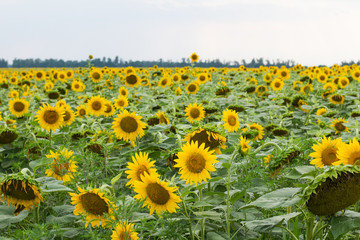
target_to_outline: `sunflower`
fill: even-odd
[[[186,107],[185,112],[186,113],[185,116],[189,116],[187,118],[189,121],[191,123],[195,121],[200,121],[205,117],[205,113],[204,108],[201,104],[193,103],[195,104],[190,104]]]
[[[249,124],[249,128],[253,130],[257,130],[258,132],[256,136],[255,136],[253,140],[256,141],[263,138],[264,132],[264,128],[260,125],[257,123],[252,123],[254,124]]]
[[[159,120],[159,124],[166,123],[164,124],[169,124],[169,120],[166,116],[165,113],[159,110],[156,114],[156,116],[157,116]]]
[[[326,83],[328,79],[328,76],[326,74],[322,73],[321,73],[317,75],[317,78],[318,82],[322,83]]]
[[[180,87],[177,87],[176,91],[175,89],[175,95],[179,96],[180,94],[181,96],[182,91]]]
[[[272,81],[272,77],[271,73],[268,73],[264,75],[264,78],[263,78],[266,83],[270,83]]]
[[[46,82],[44,85],[44,88],[46,92],[49,92],[53,89],[54,85],[53,83],[49,81],[50,82]]]
[[[63,116],[63,120],[64,118],[63,124],[70,126],[75,120],[75,115],[73,111],[72,111],[70,106],[69,105],[65,105],[67,106],[63,107],[63,112],[64,110]]]
[[[72,82],[71,89],[76,92],[81,92],[85,90],[85,86],[81,80],[77,79],[76,79]]]
[[[243,136],[241,136],[240,139],[240,146],[241,150],[243,153],[247,153],[247,151],[252,147],[248,144],[250,143],[250,139],[249,141],[245,141],[248,140]]]
[[[120,223],[120,224],[116,226],[114,231],[113,231],[111,236],[111,240],[135,240],[139,239],[138,234],[138,233],[134,231],[134,224],[127,223],[129,222],[127,221],[123,222]]]
[[[194,142],[198,142],[198,146],[199,145],[205,144],[205,148],[209,148],[210,151],[213,150],[218,154],[221,154],[220,148],[225,149],[226,147],[225,143],[226,143],[227,139],[215,131],[213,131],[207,129],[199,128],[199,129],[192,132],[186,135],[184,139],[186,141],[189,143]]]
[[[197,83],[196,82],[192,82],[190,83],[186,86],[187,95],[188,94],[196,94],[199,89],[199,87]]]
[[[325,108],[321,108],[317,110],[316,115],[319,116],[320,116],[326,113],[327,111],[327,109]]]
[[[279,91],[283,88],[284,84],[283,80],[279,78],[275,78],[271,83],[271,86],[274,91]]]
[[[66,77],[66,73],[64,71],[60,71],[59,73],[58,71],[57,78],[57,79],[64,83],[65,82],[67,82]]]
[[[180,168],[179,173],[181,174],[180,178],[186,180],[186,183],[190,182],[191,186],[193,183],[197,186],[197,183],[201,183],[203,181],[207,182],[207,179],[211,179],[209,171],[217,171],[213,165],[213,164],[217,162],[215,153],[213,154],[214,150],[210,151],[209,152],[209,148],[205,148],[205,143],[198,146],[198,142],[190,142],[192,143],[187,143],[182,146],[182,152],[177,153],[178,159],[175,160],[177,164],[173,166],[179,168]]]
[[[136,112],[132,112],[131,114],[126,110],[123,111],[123,112],[117,115],[118,117],[114,119],[112,127],[113,130],[118,139],[121,139],[125,141],[135,141],[138,137],[142,137],[144,134],[144,130],[143,130],[146,126],[147,125],[139,120],[143,117],[136,115]]]
[[[25,176],[13,175],[5,177],[4,181],[0,183],[0,197],[8,203],[13,205],[16,207],[15,211],[15,215],[17,215],[23,210],[30,210],[33,206],[37,206],[43,199],[37,186],[35,181],[26,179]]]
[[[100,96],[92,96],[87,103],[87,108],[88,112],[94,115],[94,116],[98,116],[104,114],[106,109],[106,105],[105,107],[106,100]]]
[[[329,101],[334,104],[343,104],[344,102],[345,97],[342,95],[336,94],[334,94],[330,96]]]
[[[119,94],[122,96],[127,97],[128,93],[128,90],[124,87],[123,86],[119,88]]]
[[[9,80],[9,82],[13,85],[17,85],[19,80],[18,79],[16,76],[12,76]]]
[[[349,85],[350,82],[348,78],[346,77],[343,77],[339,78],[338,84],[342,89]]]
[[[30,105],[29,102],[23,99],[15,98],[17,99],[11,99],[9,102],[9,109],[12,114],[18,117],[22,117],[23,116],[28,112],[29,106]]]
[[[135,156],[136,157],[132,156],[132,162],[128,162],[127,168],[131,170],[124,171],[128,175],[127,178],[130,179],[128,183],[126,185],[134,186],[135,181],[142,181],[141,178],[146,173],[152,176],[159,177],[159,176],[155,167],[155,161],[149,161],[152,160],[148,157],[148,153],[144,153],[140,152],[139,154],[135,152]]]
[[[100,226],[105,227],[112,227],[109,223],[109,219],[115,219],[112,215],[113,211],[116,207],[115,204],[110,201],[99,189],[95,189],[85,190],[79,187],[78,186],[79,194],[73,193],[69,193],[71,197],[71,204],[76,205],[74,212],[73,210],[74,215],[84,215],[86,218],[86,222],[85,226],[87,227],[90,222],[92,227]]]
[[[180,75],[176,73],[177,74],[173,74],[171,77],[171,78],[173,82],[177,82],[181,80],[181,76]]]
[[[313,91],[313,86],[311,84],[307,83],[308,84],[303,85],[300,90],[300,93],[302,93],[306,95],[307,94],[308,94]]]
[[[138,86],[140,83],[140,79],[135,73],[131,73],[125,76],[125,84],[130,87],[138,87]]]
[[[333,165],[338,165],[342,163],[342,164],[347,165],[347,164],[354,165],[360,165],[360,145],[357,139],[356,138],[352,138],[354,139],[350,140],[349,144],[343,144],[339,149],[337,153],[337,158],[340,160]]]
[[[160,79],[158,83],[158,86],[162,87],[163,88],[164,88],[171,85],[171,79],[167,77],[164,77]]]
[[[159,214],[165,211],[167,211],[171,213],[175,213],[177,208],[179,208],[176,203],[181,202],[180,197],[173,192],[177,190],[177,187],[168,187],[169,183],[164,181],[160,181],[156,176],[147,174],[145,171],[144,174],[141,178],[142,181],[136,181],[134,184],[134,192],[139,193],[133,197],[136,199],[141,199],[141,200],[145,199],[143,206],[148,206],[150,209],[150,216],[155,210],[157,214]]]
[[[82,118],[83,117],[86,115],[87,115],[87,110],[85,105],[81,105],[76,108],[77,109],[76,114],[77,116]]]
[[[208,80],[207,74],[205,73],[201,73],[197,75],[197,81],[199,84],[203,84],[207,82]]]
[[[258,85],[255,89],[255,91],[259,97],[260,96],[264,94],[264,93],[268,91],[268,90],[267,86],[263,85]]]
[[[105,105],[106,108],[104,112],[104,116],[109,117],[113,116],[115,112],[115,108],[112,103],[111,101],[107,100],[106,100],[104,105]]]
[[[126,96],[121,95],[116,99],[114,100],[114,104],[116,109],[123,109],[123,108],[128,106],[128,100]]]
[[[282,68],[280,69],[278,74],[281,79],[285,80],[289,79],[291,75],[290,76],[290,72],[289,70],[285,68]]]
[[[343,132],[350,132],[349,128],[347,128],[347,127],[343,125],[343,123],[347,123],[349,122],[344,120],[346,119],[342,118],[340,119],[336,119],[333,121],[332,122],[333,124],[331,126],[332,128],[333,126],[336,131],[335,134],[337,134]]]
[[[95,69],[90,72],[90,77],[94,83],[96,83],[100,82],[103,77],[103,73],[98,69]]]
[[[37,71],[35,74],[35,80],[39,81],[44,79],[45,75],[45,72],[43,71]]]
[[[49,155],[46,155],[46,158],[50,159],[54,159],[53,160],[50,166],[45,172],[46,175],[50,177],[54,177],[56,179],[64,182],[68,182],[72,180],[74,178],[74,174],[77,170],[77,166],[73,156],[73,151],[70,151],[64,148],[56,152],[53,152],[51,149]]]
[[[330,138],[323,137],[321,143],[317,141],[317,145],[313,145],[312,148],[315,152],[310,153],[309,156],[315,158],[309,163],[321,168],[325,166],[334,165],[336,165],[334,163],[338,161],[337,154],[338,150],[342,147],[343,143],[340,138],[332,140]]]
[[[190,57],[191,62],[197,62],[199,60],[199,56],[195,53],[192,53]]]
[[[270,155],[265,156],[264,159],[264,164],[269,164],[271,160],[274,156],[270,154]]]
[[[51,131],[49,130],[55,131],[60,128],[64,120],[63,117],[64,112],[63,108],[56,106],[53,107],[48,104],[43,104],[40,108],[40,109],[35,117],[36,119],[39,123],[41,128],[48,130],[46,131]]]
[[[240,124],[238,119],[239,117],[237,113],[235,111],[227,109],[223,111],[223,115],[224,127],[226,129],[230,132],[236,132],[239,128]]]

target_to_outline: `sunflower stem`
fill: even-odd
[[[49,141],[50,143],[50,149],[52,149],[52,130],[50,129]]]
[[[226,228],[227,234],[230,238],[231,236],[231,224],[230,220],[231,216],[230,203],[230,198],[231,180],[231,169],[232,163],[235,157],[237,156],[238,150],[239,149],[235,148],[233,153],[230,159],[228,171],[228,177],[226,186],[227,190],[226,205]]]
[[[189,230],[191,238],[191,240],[194,240],[194,237],[192,227],[192,221],[190,216],[187,210],[186,205],[184,201],[186,199],[181,199],[182,205],[184,209],[185,216],[188,218],[189,222]],[[179,193],[178,191],[178,195],[181,197],[180,191]]]
[[[269,142],[264,144],[263,145],[256,149],[253,153],[254,155],[256,154],[266,147],[271,146],[275,146],[281,153],[282,151],[281,147],[277,144],[273,142]]]
[[[203,217],[200,221],[201,235],[201,239],[205,239],[205,217]],[[203,198],[202,197],[202,191],[203,187],[202,186],[199,190],[199,201],[201,202]],[[203,211],[203,207],[200,207],[200,211],[202,212]]]

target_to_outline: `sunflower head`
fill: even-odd
[[[112,127],[113,130],[118,139],[121,139],[125,141],[135,141],[138,137],[142,137],[145,134],[143,129],[147,126],[147,125],[140,120],[142,117],[136,115],[136,112],[130,113],[126,110],[123,111],[123,112],[117,115],[118,117],[114,119]]]
[[[29,102],[23,99],[15,98],[17,99],[11,99],[9,102],[9,109],[12,114],[18,117],[22,117],[23,116],[28,112],[29,106],[30,105]]]
[[[191,62],[197,62],[199,60],[199,56],[195,53],[192,53],[190,57]]]
[[[203,106],[200,104],[195,103],[193,104],[189,104],[189,105],[185,110],[186,114],[185,115],[190,122],[197,121],[198,121],[202,120],[205,116],[205,112]]]
[[[239,128],[240,126],[238,113],[235,112],[235,111],[227,109],[223,111],[223,115],[224,127],[226,129],[230,132],[236,132]]]
[[[332,123],[331,127],[333,127],[336,132],[335,133],[335,134],[339,134],[343,132],[348,132],[350,131],[349,128],[344,125],[344,123],[348,123],[349,122],[344,119],[345,118],[342,118],[338,119],[334,119],[334,121],[332,121]]]
[[[5,200],[8,204],[12,204],[16,207],[15,211],[15,215],[19,214],[23,210],[29,210],[33,207],[38,205],[43,199],[40,193],[40,191],[37,185],[37,182],[24,175],[21,173],[17,174],[9,175],[2,178],[0,182],[0,194],[1,198]]]
[[[227,142],[226,138],[221,135],[217,130],[204,127],[199,127],[201,128],[197,129],[190,133],[186,135],[187,136],[183,139],[189,143],[194,142],[198,142],[198,146],[199,145],[205,144],[205,148],[209,148],[209,150],[215,150],[216,154],[221,154],[220,148],[225,149],[226,147],[225,143]]]
[[[39,108],[41,109],[37,112],[36,119],[39,123],[41,128],[48,130],[46,131],[51,131],[49,130],[55,131],[60,128],[64,121],[64,116],[63,118],[64,113],[64,109],[62,107],[56,106],[53,107],[48,104],[44,104]]]
[[[315,144],[311,147],[316,151],[312,153],[311,152],[309,156],[315,158],[309,163],[321,168],[325,166],[325,165],[329,166],[330,165],[335,165],[335,162],[339,161],[337,154],[338,151],[341,147],[343,143],[341,139],[337,139],[331,140],[329,136],[329,138],[323,137],[321,143],[319,142],[318,141],[316,146]]]
[[[159,177],[155,167],[155,161],[150,161],[152,160],[148,157],[148,153],[144,153],[140,152],[141,153],[135,153],[135,156],[132,157],[132,162],[128,162],[127,169],[131,169],[124,172],[128,175],[127,178],[130,179],[128,183],[126,185],[134,186],[135,181],[142,181],[141,178],[146,173],[153,176],[158,177]]]
[[[134,224],[128,223],[127,219],[125,222],[122,222],[116,226],[114,231],[113,231],[111,236],[111,240],[135,240],[139,239],[138,234],[138,233],[134,231]]]
[[[71,204],[75,206],[74,215],[80,215],[85,216],[86,222],[86,228],[90,222],[92,227],[100,226],[105,227],[111,227],[110,222],[111,219],[114,219],[114,216],[112,215],[113,211],[116,207],[114,203],[109,200],[105,195],[105,193],[100,191],[100,189],[93,189],[85,190],[79,187],[78,188],[79,193],[69,193],[71,197]]]

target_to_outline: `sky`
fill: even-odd
[[[293,60],[297,63],[308,66],[338,64],[342,61],[360,60],[360,33],[359,29],[360,17],[360,1],[353,0],[180,0],[7,0],[0,0],[0,57],[10,62],[16,58],[51,58],[69,60],[85,60],[90,53],[97,58],[118,56],[124,60],[166,60],[179,61],[183,58],[187,58],[195,51],[201,60],[241,61],[242,59],[249,61],[253,58],[262,58],[272,60]]]

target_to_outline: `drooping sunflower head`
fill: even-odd
[[[163,124],[169,124],[169,120],[165,114],[166,113],[159,110],[156,114],[156,116],[157,116],[159,120],[159,124],[165,123]]]
[[[174,160],[178,163],[174,167],[180,168],[179,173],[181,174],[180,178],[185,180],[191,184],[197,184],[210,178],[209,171],[217,171],[213,165],[213,164],[217,162],[215,154],[213,154],[214,150],[210,151],[209,148],[205,148],[205,144],[198,145],[198,142],[191,141],[191,143],[187,143],[182,146],[182,152],[177,153],[178,159]]]
[[[225,130],[226,129],[230,132],[236,132],[239,128],[240,126],[238,113],[235,112],[235,111],[227,109],[223,111],[223,121],[225,122],[223,126],[224,126]]]
[[[94,115],[95,116],[99,116],[105,113],[106,107],[105,105],[106,101],[103,97],[99,96],[93,96],[88,100],[87,104],[87,108],[88,112]]]
[[[334,94],[330,96],[329,101],[334,104],[340,104],[344,103],[344,101],[345,97],[342,95],[336,94]]]
[[[150,161],[152,160],[148,157],[148,153],[144,153],[140,152],[139,154],[135,152],[135,156],[132,156],[132,162],[128,162],[127,169],[131,169],[124,172],[128,175],[127,178],[130,179],[128,183],[126,185],[134,186],[135,181],[142,181],[141,178],[144,174],[145,173],[150,174],[148,175],[159,177],[159,176],[155,167],[155,161]]]
[[[188,117],[187,118],[191,123],[195,121],[200,121],[205,117],[205,113],[204,108],[201,104],[193,103],[195,104],[190,104],[186,107],[185,112],[186,114],[184,115]]]
[[[134,196],[134,198],[143,200],[146,199],[143,206],[147,206],[150,210],[150,216],[155,211],[159,214],[165,211],[172,213],[176,212],[177,207],[178,209],[177,203],[181,201],[180,197],[173,192],[177,190],[177,187],[168,187],[169,183],[159,180],[159,178],[153,175],[150,175],[145,172],[144,171],[144,175],[140,177],[142,181],[135,182],[134,187],[134,191],[139,194]]]
[[[37,183],[33,180],[28,179],[23,175],[19,174],[15,175],[10,175],[5,177],[1,180],[0,187],[0,194],[1,198],[5,200],[8,204],[12,204],[16,207],[15,211],[15,215],[19,214],[23,210],[29,210],[33,207],[38,205],[43,199],[37,186]]]
[[[325,108],[321,108],[317,110],[316,115],[319,116],[320,116],[326,113],[327,111],[327,109]]]
[[[315,158],[309,163],[321,168],[325,166],[335,165],[334,163],[338,161],[339,161],[337,154],[338,150],[342,147],[343,143],[340,138],[332,140],[330,138],[323,137],[321,143],[317,141],[317,145],[312,145],[312,149],[316,151],[312,153],[311,152],[309,156]]]
[[[135,141],[138,137],[142,137],[144,134],[144,130],[143,130],[146,126],[146,124],[139,120],[143,117],[136,115],[136,112],[129,113],[126,109],[123,112],[117,115],[118,117],[114,119],[112,127],[113,130],[118,139],[121,139],[125,141]]]
[[[203,144],[205,144],[205,148],[209,148],[210,151],[213,150],[218,154],[221,154],[220,148],[225,149],[226,147],[225,143],[227,142],[226,138],[221,135],[221,134],[214,130],[209,129],[200,127],[200,128],[186,135],[184,139],[186,141],[189,143],[194,142],[198,142],[199,146]]]
[[[39,123],[41,128],[45,129],[48,131],[53,130],[51,131],[55,131],[60,128],[63,123],[64,119],[63,117],[64,113],[64,112],[63,108],[56,106],[53,107],[48,104],[44,103],[37,112],[36,119]]]
[[[257,135],[252,139],[255,141],[256,141],[263,138],[264,134],[264,129],[261,125],[257,123],[252,123],[254,124],[249,124],[250,131],[251,130],[256,130],[258,131]]]
[[[82,215],[86,217],[86,228],[90,222],[92,227],[100,226],[105,227],[111,227],[110,222],[111,219],[114,219],[114,216],[112,216],[113,211],[116,207],[114,203],[109,200],[105,195],[105,194],[98,189],[85,190],[79,187],[78,186],[79,194],[75,193],[69,193],[71,197],[71,204],[75,206],[74,215]]]
[[[335,134],[338,134],[344,132],[348,132],[350,131],[349,128],[344,125],[344,123],[348,123],[349,122],[344,119],[345,118],[342,118],[338,119],[334,119],[334,121],[332,121],[332,123],[331,127],[332,127],[336,130]]]
[[[23,116],[28,112],[29,106],[30,105],[29,102],[23,99],[15,98],[17,99],[11,99],[9,102],[9,109],[11,113],[17,117],[21,117]]]

